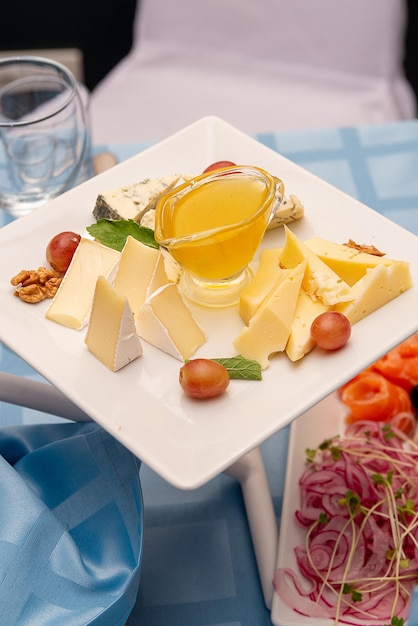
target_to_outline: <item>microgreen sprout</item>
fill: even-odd
[[[367,426],[357,426],[347,429],[344,438],[336,437],[323,441],[317,449],[306,449],[307,469],[299,481],[303,495],[301,508],[297,513],[297,519],[306,529],[305,542],[296,549],[297,559],[301,572],[310,579],[313,586],[309,596],[314,606],[313,611],[318,616],[318,606],[324,606],[324,616],[333,617],[335,626],[343,622],[349,624],[351,615],[355,615],[356,623],[370,624],[380,619],[379,623],[390,620],[386,626],[404,626],[409,599],[416,581],[416,552],[418,548],[418,513],[417,494],[418,472],[418,445],[391,425],[368,422]]]

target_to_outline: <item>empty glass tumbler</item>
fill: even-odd
[[[87,94],[77,83],[70,71],[59,63],[40,57],[23,56],[0,59],[0,207],[16,217],[24,215],[73,186],[78,181],[90,158],[90,141],[88,117]]]

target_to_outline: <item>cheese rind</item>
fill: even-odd
[[[240,296],[239,309],[239,313],[242,320],[247,324],[265,299],[274,288],[282,273],[279,263],[280,248],[274,249],[265,249],[261,252],[260,257],[259,265],[255,274],[251,282],[242,292]]]
[[[357,281],[365,275],[367,269],[375,267],[377,265],[391,265],[394,261],[383,256],[379,256],[364,252],[344,244],[340,244],[323,239],[318,237],[314,237],[305,241],[306,246],[311,250],[350,286],[354,285]]]
[[[326,305],[320,300],[313,300],[302,287],[299,294],[295,312],[295,316],[291,328],[288,341],[286,345],[286,353],[290,360],[295,361],[299,360],[311,351],[315,345],[310,335],[310,331],[312,323],[317,316],[324,312],[328,311],[330,307]]]
[[[345,303],[338,303],[334,309],[344,314],[349,320],[351,324],[355,324],[362,319],[412,287],[412,279],[410,271],[409,263],[402,261],[395,261],[389,266],[381,264],[367,270],[365,275],[352,287],[352,291],[353,301]]]
[[[296,266],[306,259],[306,269],[302,284],[306,292],[314,299],[320,299],[325,305],[333,305],[339,302],[344,302],[352,299],[350,286],[325,263],[319,257],[313,253],[307,245],[299,239],[296,236],[288,227],[284,226],[286,235],[285,243],[280,258],[281,265],[286,268],[291,268]]]
[[[124,247],[121,252],[117,269],[113,281],[113,285],[119,293],[127,297],[134,316],[137,316],[139,310],[146,299],[150,292],[169,282],[164,269],[164,263],[161,254],[159,250],[148,246],[130,236],[128,236]]]
[[[173,188],[180,178],[180,174],[156,179],[146,179],[140,182],[104,192],[97,197],[95,206],[93,212],[94,217],[97,219],[105,218],[114,220],[129,219],[139,222],[147,211],[154,210],[158,201],[162,196]]]
[[[140,338],[137,333],[132,311],[126,297],[122,296],[103,276],[99,276],[96,285],[90,319],[85,341],[90,352],[112,371],[117,371],[143,354]]]
[[[180,360],[185,360],[191,357],[196,351],[207,339],[203,331],[195,321],[179,290],[177,284],[171,283],[162,287],[150,295],[140,309],[136,321],[137,331],[141,338],[163,351]]]
[[[282,276],[273,291],[258,309],[250,321],[249,326],[244,327],[233,343],[235,350],[245,358],[255,360],[259,363],[262,369],[266,369],[270,362],[271,355],[284,350],[288,339],[295,312],[297,300],[306,266],[306,262],[304,261],[296,267],[282,272]]]
[[[120,253],[97,242],[82,237],[75,252],[70,265],[56,294],[46,312],[47,319],[76,330],[80,330],[87,324],[92,303],[97,279],[99,275],[107,276],[119,258]]]

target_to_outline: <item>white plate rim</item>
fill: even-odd
[[[391,249],[392,256],[410,261],[415,285],[418,285],[418,248],[415,236],[217,117],[209,116],[198,121],[168,138],[61,196],[30,215],[0,229],[0,293],[3,303],[0,309],[0,339],[160,475],[178,488],[191,489],[202,485],[330,393],[348,379],[418,329],[418,292],[416,286],[385,307],[357,325],[349,346],[338,354],[322,356],[312,354],[294,367],[277,358],[265,372],[263,383],[233,381],[226,395],[208,403],[197,404],[181,395],[177,382],[178,363],[161,353],[145,362],[147,366],[134,362],[116,374],[109,372],[80,346],[78,351],[71,346],[68,333],[74,333],[43,320],[43,315],[25,312],[10,295],[9,279],[25,265],[37,263],[38,241],[47,241],[59,229],[81,228],[94,221],[89,213],[98,193],[144,177],[167,175],[189,168],[190,173],[198,173],[210,162],[225,158],[241,163],[245,161],[272,170],[283,178],[288,192],[298,194],[306,208],[306,217],[294,226],[294,232],[303,238],[316,234],[330,238],[367,238],[368,242]],[[154,377],[160,377],[162,366],[172,382],[167,389],[157,391]],[[274,233],[265,245],[280,245],[280,234]],[[115,396],[120,388],[129,395],[129,401]],[[228,356],[228,354],[208,354],[209,346],[202,351],[202,356]],[[27,244],[17,250],[16,244],[23,241]],[[396,326],[388,322],[396,318],[400,321]],[[224,345],[222,337],[213,346]],[[323,369],[324,375],[318,378],[318,369]],[[87,383],[87,374],[92,380],[90,389]],[[277,379],[283,384],[278,390]],[[115,391],[111,396],[108,385]]]

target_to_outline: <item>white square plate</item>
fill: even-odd
[[[226,468],[241,456],[329,394],[344,382],[418,329],[418,242],[415,236],[219,119],[208,117],[68,192],[32,213],[0,230],[0,339],[160,475],[177,487],[188,489],[198,487]],[[232,381],[226,394],[211,401],[194,401],[184,396],[178,382],[180,362],[145,343],[143,356],[116,373],[110,372],[90,354],[84,344],[85,331],[77,332],[45,320],[46,303],[29,305],[12,296],[11,277],[24,268],[30,269],[46,263],[44,256],[47,243],[58,231],[71,230],[81,233],[94,221],[92,212],[98,193],[143,179],[179,173],[198,174],[212,161],[226,160],[260,166],[283,179],[287,194],[297,194],[305,207],[306,216],[291,227],[299,238],[304,239],[317,235],[341,243],[351,238],[360,243],[374,244],[390,257],[409,261],[416,286],[355,326],[349,344],[340,352],[325,354],[315,351],[295,365],[283,355],[276,355],[260,381]],[[193,313],[209,335],[209,340],[195,356],[222,357],[234,355],[232,342],[242,326],[235,309],[213,310],[193,307]],[[283,229],[277,229],[267,234],[263,245],[271,248],[283,244]]]

